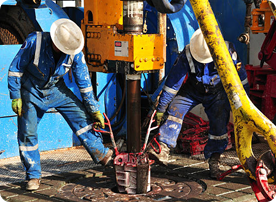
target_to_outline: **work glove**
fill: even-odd
[[[92,118],[95,123],[95,128],[99,128],[97,127],[99,126],[104,129],[105,128],[105,124],[103,116],[100,112],[101,111],[98,111],[91,113]]]
[[[12,109],[20,118],[22,115],[22,99],[20,98],[16,99],[13,99],[12,102]]]
[[[160,126],[162,119],[163,121],[164,112],[156,112],[156,123],[159,127]]]

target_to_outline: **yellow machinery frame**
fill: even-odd
[[[110,69],[108,68],[107,61],[121,61],[133,63],[131,67],[136,71],[143,71],[158,70],[163,69],[166,55],[164,45],[163,34],[133,34],[123,33],[123,3],[119,0],[92,0],[88,1],[84,1],[84,19],[82,22],[82,29],[85,39],[85,45],[84,52],[86,56],[86,60],[90,71],[99,72],[110,72]]]

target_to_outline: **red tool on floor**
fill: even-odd
[[[275,177],[276,173],[275,169],[276,165],[276,161],[274,156],[272,152],[270,150],[264,153],[258,158],[255,172],[256,176],[256,182],[252,182],[251,184],[252,188],[253,189],[258,200],[262,202],[275,201],[276,193],[276,188],[275,184],[269,184],[268,178],[271,176]]]
[[[192,155],[198,155],[203,153],[205,145],[206,145],[208,140],[209,122],[204,120],[200,117],[190,112],[188,112],[185,116],[185,117],[182,124],[182,128],[180,133],[178,137],[176,151],[178,153],[187,153]],[[228,131],[228,144],[226,148],[226,150],[232,148],[232,136],[234,128],[232,123],[228,123],[227,127]]]
[[[268,176],[276,176],[276,161],[274,156],[272,152],[271,151],[267,151],[259,157],[256,163],[255,176],[256,174],[256,181],[250,178],[248,178],[253,191],[254,191],[256,197],[259,202],[270,202],[275,200],[276,194],[276,186],[273,184],[269,184],[268,180]],[[221,174],[216,178],[219,180],[223,180],[224,177],[240,169],[242,169],[242,165],[235,165],[229,170]]]
[[[237,171],[237,170],[242,169],[242,165],[236,165],[232,166],[230,170],[227,171],[222,173],[219,175],[218,174],[217,180],[222,181],[224,178],[225,177],[230,174]]]

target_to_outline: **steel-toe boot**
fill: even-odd
[[[111,149],[109,149],[106,155],[99,163],[103,165],[104,166],[108,166],[112,165],[112,163],[113,157],[112,159],[113,154],[113,150]]]
[[[219,167],[220,159],[220,154],[218,153],[213,153],[210,158],[208,162],[209,164],[210,173],[210,177],[214,179],[217,179],[217,177],[220,173]]]
[[[30,179],[27,184],[26,186],[26,190],[33,191],[33,190],[37,190],[39,188],[41,180],[39,179],[37,179],[33,178],[35,179]]]
[[[159,154],[158,148],[159,148],[157,144],[158,143],[153,143],[154,147],[157,149],[157,153],[151,146],[148,150],[149,158],[156,161],[156,163],[163,165],[165,165],[167,166],[169,159],[170,149],[165,143],[161,142],[159,142],[161,150]]]

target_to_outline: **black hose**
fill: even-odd
[[[245,4],[252,4],[253,2],[253,0],[243,0]],[[254,0],[255,2],[257,1],[255,0]]]
[[[24,3],[31,5],[40,5],[41,4],[41,0],[23,0]]]
[[[146,0],[148,4],[156,8],[157,11],[161,13],[175,13],[181,10],[186,2],[188,0],[172,0],[171,2],[168,0]]]
[[[150,6],[154,7],[154,5],[152,1],[153,0],[146,0],[146,1]]]

